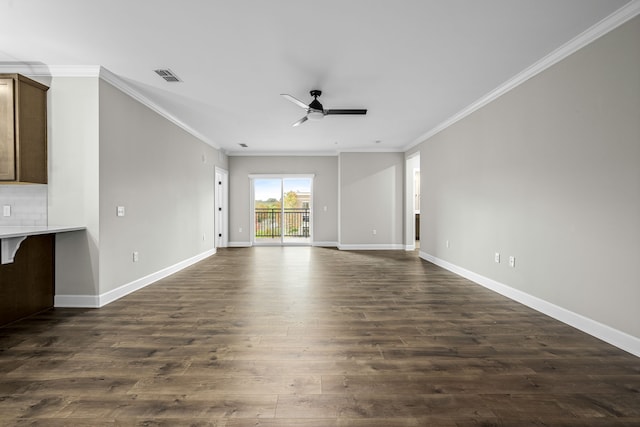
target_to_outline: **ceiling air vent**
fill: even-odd
[[[170,82],[181,82],[181,80],[177,77],[178,76],[169,69],[157,69],[153,71],[165,80],[165,81]]]

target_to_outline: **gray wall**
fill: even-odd
[[[86,77],[75,78],[65,77],[56,77],[49,82],[48,101],[48,143],[49,165],[48,196],[48,220],[50,225],[86,226],[86,232],[60,233],[56,238],[56,295],[98,295],[99,256],[98,252],[99,240],[99,187],[98,183],[99,163],[98,151],[99,141],[98,119],[99,79]]]
[[[640,18],[635,18],[420,145],[422,201],[421,251],[636,337],[640,337],[640,163]],[[506,258],[510,255],[516,256],[516,268],[509,268]],[[494,252],[502,253],[502,263],[494,263]]]
[[[250,193],[249,174],[315,174],[313,188],[313,237],[314,243],[327,244],[337,244],[338,238],[338,158],[334,156],[319,156],[301,157],[279,156],[238,156],[229,158],[229,237],[230,245],[245,245],[251,243]],[[328,207],[325,212],[323,206]]]
[[[213,249],[214,238],[214,166],[228,168],[227,157],[106,82],[96,78],[52,78],[49,96],[49,225],[85,225],[86,232],[59,234],[56,241],[56,295],[78,296],[77,304],[91,304],[95,299],[81,299],[100,295]],[[125,217],[116,217],[116,206],[125,206]],[[139,262],[133,263],[132,252],[139,251]]]
[[[99,104],[100,136],[100,293],[105,292],[212,249],[214,245],[214,167],[218,157],[217,151],[101,79]],[[126,216],[116,217],[116,206],[125,206]],[[139,251],[139,261],[135,263],[131,260],[133,251]]]
[[[340,153],[340,247],[346,249],[384,249],[404,249],[403,225],[404,221],[403,199],[404,187],[404,153]],[[376,234],[372,234],[375,228]]]

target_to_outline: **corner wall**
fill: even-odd
[[[98,112],[99,82],[98,77],[56,77],[47,83],[50,87],[48,94],[48,144],[49,166],[48,195],[48,224],[55,225],[86,226],[86,232],[61,233],[56,236],[56,295],[98,295],[99,248],[99,154]]]
[[[229,168],[226,156],[188,133],[150,108],[98,77],[54,77],[49,83],[49,225],[87,226],[86,232],[60,233],[56,238],[56,306],[99,307],[215,252],[214,243],[214,166]],[[116,217],[116,206],[125,206],[125,217]],[[139,252],[139,261],[133,262],[133,251]]]
[[[602,331],[601,338],[612,332],[640,355],[640,262],[640,53],[637,43],[640,38],[640,18],[636,17],[462,120],[449,127],[420,145],[422,199],[421,256],[479,276],[544,304]],[[515,269],[508,266],[508,256],[515,256]],[[494,252],[501,253],[501,263],[494,263]]]
[[[405,170],[404,153],[340,153],[340,249],[404,249],[404,214],[403,205]]]

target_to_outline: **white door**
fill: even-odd
[[[228,171],[216,167],[215,172],[215,217],[214,221],[215,229],[215,246],[218,248],[223,248],[228,246]]]

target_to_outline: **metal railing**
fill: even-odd
[[[268,237],[272,238],[283,237],[299,237],[308,238],[310,235],[309,225],[310,211],[308,208],[286,208],[282,211],[281,209],[255,208],[255,237]],[[284,221],[282,221],[282,215],[284,212]]]

